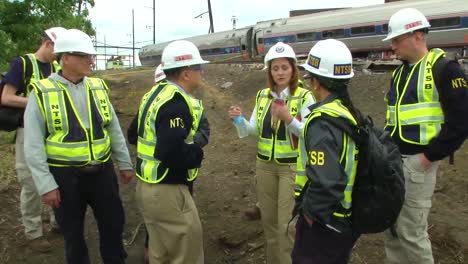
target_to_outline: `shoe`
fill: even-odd
[[[36,252],[45,253],[52,251],[52,245],[48,242],[46,238],[42,236],[29,241],[28,244],[29,248]]]
[[[250,208],[249,208],[244,211],[245,216],[250,220],[257,220],[261,219],[261,212],[259,208],[260,207],[254,206]]]
[[[144,262],[145,264],[149,264],[149,259],[148,248],[145,247],[144,252]]]
[[[51,225],[50,230],[49,229],[50,233],[57,234],[61,234],[61,231],[58,225]]]

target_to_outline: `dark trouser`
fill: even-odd
[[[296,225],[296,234],[294,246],[291,256],[292,256],[292,264],[344,264],[348,263],[351,251],[359,236],[359,235],[348,233],[338,233],[316,222],[309,226],[303,217],[300,215]]]
[[[125,263],[126,253],[124,249],[122,239],[123,227],[125,219],[123,207],[119,195],[119,188],[116,175],[111,160],[95,171],[88,171],[86,172],[79,168],[66,167],[60,168],[51,166],[50,170],[59,186],[61,198],[60,207],[54,209],[57,221],[59,225],[65,241],[65,253],[68,264],[89,264],[90,262],[88,251],[84,237],[84,219],[88,203],[92,209],[98,226],[100,238],[100,250],[102,259],[104,264],[120,264]]]

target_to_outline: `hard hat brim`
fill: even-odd
[[[178,68],[187,67],[195,65],[207,64],[211,62],[210,61],[202,60],[200,61],[198,61],[198,62],[185,65],[174,65],[166,66],[162,66],[162,70],[166,70]]]
[[[388,36],[381,41],[388,41],[397,37],[405,34],[414,32],[418,30],[426,28],[428,29],[431,27],[429,26],[424,25],[417,27],[413,28],[409,31],[404,31],[398,34],[392,34],[386,35]]]
[[[353,77],[354,75],[354,71],[352,71],[349,75],[345,76],[337,76],[326,74],[321,73],[320,71],[312,67],[306,63],[302,64],[298,67],[302,67],[305,70],[313,74],[327,78],[336,79],[349,79]]]

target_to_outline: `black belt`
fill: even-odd
[[[101,163],[99,164],[91,165],[81,166],[83,167],[78,167],[78,169],[80,172],[90,174],[97,173],[103,170],[105,166],[105,163]]]

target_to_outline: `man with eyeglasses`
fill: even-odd
[[[31,84],[34,93],[27,105],[25,115],[25,150],[26,158],[39,193],[42,197],[44,203],[54,208],[56,218],[65,240],[65,256],[68,264],[76,264],[91,263],[84,237],[84,220],[88,204],[92,208],[99,230],[100,248],[103,264],[125,264],[126,253],[123,246],[122,237],[125,216],[119,193],[119,187],[112,159],[117,163],[123,183],[128,183],[134,176],[132,164],[118,119],[108,97],[109,89],[103,80],[90,77],[95,61],[96,52],[90,37],[85,33],[76,29],[70,29],[60,35],[55,44],[54,53],[58,55],[62,68],[59,73],[52,74],[49,78],[38,81]]]
[[[390,40],[392,49],[403,64],[393,72],[390,89],[387,93],[385,99],[387,105],[386,124],[385,129],[390,133],[397,144],[403,156],[406,192],[404,204],[396,223],[394,232],[387,231],[385,245],[388,264],[429,264],[434,263],[431,246],[427,230],[428,224],[427,219],[432,205],[431,200],[436,182],[436,176],[440,160],[452,154],[461,146],[468,134],[468,126],[466,120],[468,113],[468,81],[459,64],[445,58],[445,52],[440,49],[428,49],[426,40],[429,26],[429,22],[421,12],[412,8],[405,8],[394,13],[389,21],[389,32],[384,41]]]
[[[54,64],[56,57],[53,51],[55,42],[57,38],[65,29],[61,27],[53,27],[44,31],[39,49],[35,52],[14,58],[10,65],[10,69],[4,78],[1,85],[4,85],[1,100],[1,104],[8,107],[16,108],[24,113],[30,92],[27,88],[30,83],[47,77],[52,73],[56,72],[57,68]],[[22,115],[18,121],[19,126],[16,130],[16,139],[15,150],[16,160],[15,167],[18,181],[21,186],[20,205],[22,217],[22,222],[25,229],[25,235],[28,241],[28,246],[33,250],[39,252],[46,252],[51,251],[52,247],[44,235],[43,228],[42,213],[43,209],[41,199],[34,184],[34,182],[26,163],[24,149],[24,133],[23,120]],[[53,211],[49,209],[51,231],[57,232],[58,228]]]
[[[198,144],[194,144],[194,137],[200,123],[195,113],[190,95],[195,90],[201,86],[202,76],[202,64],[209,63],[201,58],[198,48],[191,42],[184,40],[171,42],[162,53],[162,69],[166,76],[166,82],[160,82],[144,95],[139,109],[138,126],[136,173],[138,180],[136,192],[136,199],[144,220],[149,236],[149,259],[151,263],[204,264],[202,229],[197,209],[188,187],[197,177],[196,169],[200,167],[203,157],[202,147]]]

